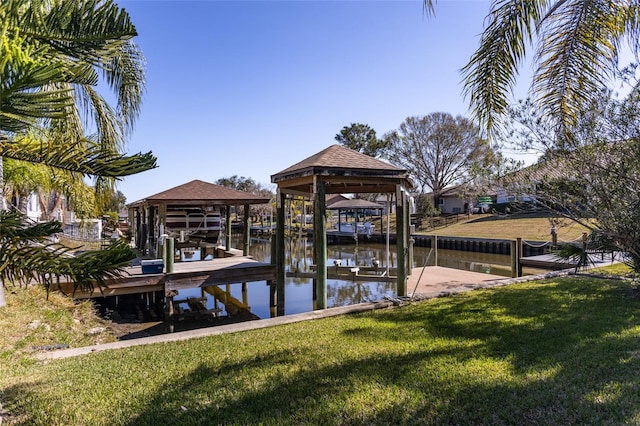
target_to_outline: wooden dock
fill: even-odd
[[[161,291],[167,293],[182,289],[224,284],[260,281],[275,281],[275,265],[256,261],[249,257],[241,256],[232,257],[217,258],[208,261],[178,262],[174,264],[174,271],[170,273],[143,274],[140,266],[134,266],[126,268],[124,277],[106,282],[107,286],[101,290],[97,288],[92,292],[76,291],[73,297],[77,299],[81,299],[116,296]],[[61,290],[68,294],[73,294],[73,283],[60,283]]]
[[[576,268],[579,262],[575,259],[571,260],[561,258],[553,254],[546,254],[542,255],[524,257],[520,258],[520,263],[522,266],[542,269],[555,270],[559,270]],[[601,252],[597,253],[589,253],[589,259],[586,266],[589,268],[606,266],[621,260],[622,259],[622,255],[618,253],[610,253]]]

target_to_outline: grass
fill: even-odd
[[[89,424],[93,425],[212,424],[381,424],[603,424],[640,424],[640,325],[637,290],[630,281],[570,277],[515,285],[416,303],[396,308],[194,340],[101,352],[76,358],[39,363],[28,358],[24,352],[13,352],[3,361],[12,367],[0,374],[1,400],[11,415],[8,424]]]
[[[550,234],[551,224],[549,217],[533,217],[526,215],[499,216],[495,215],[474,215],[467,219],[462,218],[460,222],[433,230],[421,232],[430,235],[507,239],[515,239],[519,237],[526,240],[547,241],[551,238]],[[581,238],[583,232],[589,232],[586,228],[567,219],[553,218],[557,223],[558,242],[569,241],[574,241]]]
[[[7,306],[0,311],[0,377],[11,375],[9,369],[16,360],[22,361],[28,360],[28,356],[39,348],[61,345],[68,345],[72,347],[78,347],[113,341],[117,339],[108,332],[108,324],[96,315],[93,305],[87,301],[76,303],[58,293],[51,293],[48,298],[43,286],[33,285],[26,287],[8,287],[6,291]],[[96,331],[102,329],[103,333],[90,334],[91,329]]]

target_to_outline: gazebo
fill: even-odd
[[[284,258],[285,218],[285,203],[288,196],[301,196],[311,200],[313,204],[313,219],[314,261],[316,267],[315,290],[316,309],[325,309],[327,302],[327,273],[326,194],[348,194],[370,193],[395,195],[396,210],[397,276],[397,292],[399,296],[405,296],[407,292],[406,284],[409,268],[407,250],[409,239],[409,223],[408,190],[413,187],[406,170],[339,145],[333,145],[271,176],[271,182],[277,184],[276,215],[277,228],[272,251],[272,261],[276,266],[276,277],[278,306],[284,306],[285,262]]]
[[[358,220],[359,214],[357,213],[361,211],[365,212],[374,210],[380,212],[380,225],[382,228],[382,216],[381,212],[385,207],[377,203],[362,199],[354,198],[356,199],[349,199],[341,200],[326,206],[328,210],[338,210],[337,232],[342,232],[343,225],[341,219],[342,211],[351,212],[355,215],[356,225],[352,227],[353,231],[356,235],[359,231]],[[367,228],[366,232],[369,237],[372,230],[372,226],[370,223],[368,229],[364,223],[362,228]]]
[[[270,199],[249,193],[198,180],[189,182],[147,197],[127,205],[129,221],[135,241],[136,247],[155,255],[156,245],[160,237],[171,229],[171,220],[177,225],[176,229],[182,229],[189,224],[189,218],[194,217],[204,230],[220,230],[220,219],[221,209],[226,214],[225,241],[226,250],[231,250],[231,206],[244,206],[243,239],[243,254],[248,255],[250,231],[250,218],[249,209],[250,205],[270,203]],[[206,240],[208,234],[204,233],[201,238]],[[217,235],[214,231],[215,239],[217,241]]]

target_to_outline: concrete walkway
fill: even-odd
[[[101,351],[131,347],[140,345],[180,341],[189,339],[264,328],[286,324],[384,308],[408,302],[446,296],[466,291],[496,287],[518,282],[522,282],[568,274],[568,271],[558,271],[545,274],[515,278],[507,278],[495,275],[465,271],[435,266],[425,268],[419,281],[422,268],[415,268],[409,277],[407,286],[409,297],[405,298],[390,298],[380,301],[333,308],[273,318],[238,323],[146,337],[84,347],[37,353],[35,357],[40,360],[45,360],[65,358]]]

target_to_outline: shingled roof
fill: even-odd
[[[385,162],[337,144],[335,144],[297,163],[278,173],[272,175],[271,180],[275,183],[292,175],[309,174],[318,174],[321,170],[340,169],[346,169],[353,170],[354,172],[366,170],[390,171],[396,173],[406,171]]]
[[[380,204],[362,199],[347,199],[339,201],[327,206],[327,209],[331,210],[346,209],[380,209],[385,207]]]
[[[270,202],[269,198],[261,197],[257,195],[198,180],[194,180],[189,182],[150,196],[130,204],[129,207],[132,207],[144,204],[182,204],[197,205],[201,204],[216,205],[266,204]]]
[[[395,183],[402,183],[406,186],[411,186],[406,170],[369,156],[336,144],[325,149],[271,176],[271,183],[277,183],[280,188],[288,188],[304,192],[309,192],[309,188],[305,188],[314,176],[321,176],[327,184],[327,193],[372,192],[383,192],[393,190]]]

